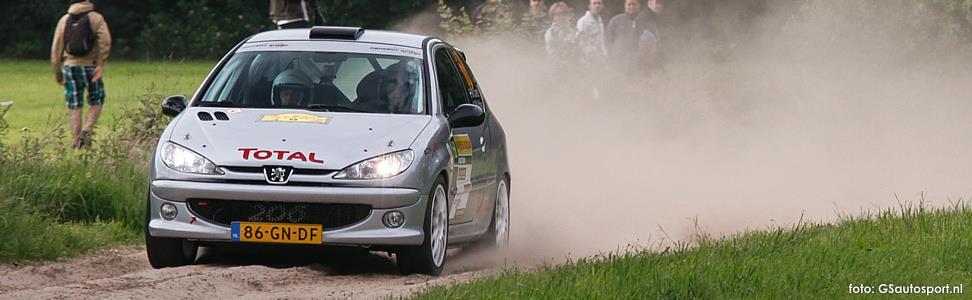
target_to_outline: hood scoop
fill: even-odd
[[[216,121],[217,120],[224,121],[228,121],[229,119],[228,115],[227,114],[223,112],[218,111],[211,114],[207,112],[201,112],[197,113],[197,116],[200,121],[213,121],[215,116]]]

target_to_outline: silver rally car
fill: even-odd
[[[151,168],[145,233],[149,262],[157,268],[194,264],[199,244],[234,243],[243,246],[267,243],[355,246],[394,253],[401,273],[439,274],[445,264],[447,247],[461,245],[503,247],[508,243],[510,220],[510,176],[504,130],[490,110],[462,51],[436,38],[401,33],[342,27],[318,27],[265,32],[252,36],[235,47],[214,68],[188,104],[185,96],[171,96],[162,101],[162,112],[174,117],[160,138]]]

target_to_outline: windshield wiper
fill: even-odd
[[[210,102],[202,102],[197,106],[206,107],[238,107],[238,105],[232,101],[228,100],[220,100],[222,101]]]
[[[339,105],[315,104],[311,104],[305,109],[315,111],[338,112],[366,112],[361,110]]]

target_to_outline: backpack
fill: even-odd
[[[82,56],[90,52],[95,45],[96,36],[92,30],[89,18],[88,19],[88,12],[76,15],[70,15],[67,20],[64,31],[64,35],[63,39],[65,51],[69,54],[75,56]]]

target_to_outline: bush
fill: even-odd
[[[215,59],[220,57],[243,38],[262,31],[276,29],[269,18],[269,0],[114,0],[110,1],[95,1],[96,11],[104,15],[111,31],[113,41],[112,58],[134,58]],[[0,57],[45,59],[49,57],[51,38],[57,21],[65,14],[68,7],[65,0],[38,0],[34,1],[0,1],[0,10],[8,17],[0,19],[0,28],[13,29],[0,36],[0,43],[8,47],[0,47]],[[431,1],[415,0],[350,1],[346,0],[320,0],[328,25],[359,26],[370,28],[385,28],[406,17],[427,8]]]
[[[118,222],[58,222],[49,218],[24,204],[0,201],[0,241],[0,262],[7,262],[27,260],[52,259],[73,255],[108,245],[138,240],[139,232],[131,230]]]
[[[47,259],[78,253],[104,245],[132,240],[140,236],[144,223],[145,204],[148,184],[148,164],[158,139],[169,119],[161,114],[157,101],[162,97],[151,88],[140,97],[138,105],[127,108],[123,117],[96,139],[92,149],[74,150],[68,146],[63,122],[46,132],[25,132],[21,141],[14,145],[0,145],[0,149],[8,149],[0,153],[0,240],[7,241],[0,244],[0,262],[27,259]],[[5,129],[4,123],[0,120],[0,129]]]

